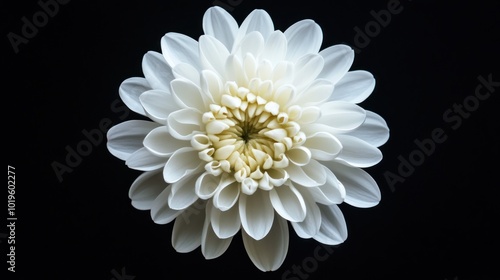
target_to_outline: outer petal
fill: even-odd
[[[322,78],[326,79],[330,81],[335,85],[348,71],[352,65],[354,60],[354,52],[352,48],[346,45],[339,44],[326,48],[318,53],[324,58],[324,66],[318,78]]]
[[[235,181],[233,176],[227,176],[220,181],[219,185],[215,194],[213,198],[214,206],[222,211],[226,211],[232,208],[237,202],[240,196],[241,189],[240,187],[240,183]]]
[[[141,77],[133,77],[125,80],[120,84],[119,91],[119,95],[125,105],[133,111],[144,116],[145,112],[139,100],[139,96],[146,91],[151,90],[151,87],[146,79]]]
[[[188,80],[198,85],[200,84],[200,77],[199,70],[190,64],[186,63],[179,63],[174,67],[173,68],[173,73],[176,78]]]
[[[182,109],[172,113],[168,116],[167,123],[170,134],[174,137],[181,140],[189,140],[196,134],[200,133],[202,130],[201,115],[198,111],[191,109]]]
[[[313,159],[325,161],[332,160],[342,151],[342,145],[340,141],[336,137],[329,133],[325,132],[318,132],[308,137],[304,145],[306,147],[310,150]]]
[[[300,92],[308,86],[310,87],[296,97],[304,99],[301,101],[296,101],[296,104],[300,104],[305,106],[310,105],[314,105],[318,102],[322,102],[330,97],[333,90],[333,83],[325,79],[321,79],[315,80],[323,67],[324,61],[320,55],[316,54],[304,54],[295,64],[295,75],[293,84],[297,89]]]
[[[197,41],[183,34],[171,32],[166,34],[161,40],[161,45],[162,53],[165,59],[172,69],[178,64],[181,63],[186,63],[190,64],[196,68],[200,70],[199,58],[198,45]]]
[[[321,212],[321,218],[322,222],[318,233],[313,238],[318,241],[324,244],[331,245],[335,245],[339,244],[343,242],[347,239],[347,228],[345,220],[343,215],[340,209],[336,204],[329,205],[317,204]]]
[[[273,271],[278,269],[282,264],[288,252],[289,236],[287,221],[280,217],[277,217],[274,222],[267,236],[260,240],[256,240],[245,232],[242,233],[243,241],[246,250],[254,265],[262,271]]]
[[[321,28],[312,20],[307,19],[298,22],[289,27],[284,33],[288,41],[288,46],[286,58],[291,61],[295,61],[304,55],[310,53],[318,53],[322,43],[323,36]]]
[[[269,195],[267,191],[258,190],[252,195],[239,195],[239,209],[242,226],[247,234],[256,240],[260,240],[268,234],[272,226],[274,218],[274,210],[269,199]]]
[[[214,195],[221,180],[221,176],[215,176],[209,173],[210,172],[205,172],[198,177],[196,182],[195,185],[195,191],[198,197],[205,200],[210,198]]]
[[[152,208],[154,201],[162,191],[168,187],[168,184],[166,184],[160,171],[156,169],[156,171],[145,172],[140,175],[132,184],[129,190],[129,198],[131,199],[131,203],[136,209],[143,210],[148,210]]]
[[[166,91],[170,91],[170,83],[174,78],[171,67],[167,63],[164,58],[161,54],[153,51],[149,51],[143,56],[142,67],[144,75],[150,86],[154,89],[158,89]]]
[[[201,249],[202,253],[206,259],[213,259],[218,257],[222,255],[227,249],[232,241],[232,237],[224,239],[219,238],[215,233],[211,225],[211,218],[210,220],[212,210],[218,210],[212,206],[210,202],[208,202],[206,208],[206,218],[203,227],[201,242]]]
[[[372,92],[375,86],[375,80],[372,74],[366,71],[362,70],[347,72],[345,75],[336,85],[330,100],[341,100],[350,102],[355,103],[359,103],[365,100]]]
[[[175,210],[181,210],[185,209],[193,204],[198,198],[195,191],[195,183],[199,175],[200,174],[196,174],[191,176],[187,176],[177,182],[172,184],[172,188],[168,200],[169,207]]]
[[[219,41],[215,38],[211,36],[206,35],[202,35],[199,40],[199,49],[201,65],[206,69],[212,70],[220,74],[224,73],[225,65],[227,59],[229,55],[229,52],[225,46]]]
[[[148,117],[158,123],[165,124],[169,114],[179,109],[179,106],[174,102],[172,95],[168,92],[160,90],[150,90],[145,92],[139,97],[141,105],[142,105]]]
[[[322,185],[326,183],[327,178],[326,173],[321,164],[315,160],[311,160],[308,165],[302,166],[297,166],[291,163],[286,169],[287,173],[290,175],[290,179],[294,182],[307,187],[313,187]]]
[[[208,9],[205,14],[203,18],[203,24],[202,24],[205,35],[210,35],[216,38],[225,45],[227,49],[231,50],[234,40],[235,36],[238,30],[238,24],[234,18],[225,10],[220,7],[216,6]]]
[[[185,253],[192,251],[201,245],[201,240],[205,217],[205,202],[200,205],[196,203],[191,206],[185,210],[181,216],[176,219],[173,227],[172,234],[172,245],[177,252]]]
[[[355,167],[362,167],[360,168],[370,167],[379,163],[382,159],[382,154],[379,149],[360,139],[352,136],[346,135],[335,135],[339,139],[343,146],[342,152],[337,156],[336,160]]]
[[[270,34],[267,40],[266,40],[263,52],[260,59],[266,59],[274,63],[284,60],[287,52],[287,40],[284,34],[281,31],[277,30]]]
[[[138,150],[132,154],[127,159],[125,163],[129,168],[144,171],[149,171],[161,169],[166,163],[166,158],[159,157],[153,154],[144,147]]]
[[[130,120],[118,124],[109,129],[107,133],[107,147],[111,154],[122,160],[126,160],[135,152],[143,147],[143,140],[150,131],[159,126],[159,124],[153,122],[141,120]]]
[[[269,192],[270,199],[273,206],[277,213],[287,220],[294,222],[299,222],[303,221],[306,215],[306,205],[304,200],[300,192],[292,185],[282,185],[284,186],[273,188]]]
[[[171,136],[166,126],[161,126],[152,130],[145,138],[143,142],[144,146],[152,153],[160,157],[168,157],[176,151],[181,148],[189,146],[189,142],[187,141],[179,140]]]
[[[258,31],[254,31],[249,33],[242,39],[240,44],[238,48],[232,52],[240,55],[240,57],[244,58],[247,53],[253,54],[252,55],[256,58],[258,58],[262,52],[264,48],[264,38],[261,33],[257,32]]]
[[[239,47],[240,42],[247,34],[251,32],[256,31],[260,32],[265,40],[274,30],[274,26],[271,18],[267,12],[260,9],[256,9],[249,14],[242,23],[236,35],[235,39],[235,43],[233,46],[233,50]]]
[[[359,168],[351,167],[342,164],[331,162],[324,164],[335,173],[335,175],[345,188],[345,202],[353,206],[363,208],[372,207],[378,204],[381,199],[381,192],[375,180],[365,171]]]
[[[327,180],[325,184],[317,187],[307,188],[307,190],[312,196],[314,200],[318,203],[329,205],[332,204],[339,204],[343,202],[346,196],[346,191],[344,186],[330,169],[324,166],[325,171],[327,175]]]
[[[320,106],[322,114],[320,118],[317,121],[317,123],[325,124],[331,126],[336,130],[340,132],[344,132],[356,129],[357,128],[362,125],[365,120],[366,116],[366,111],[359,106],[348,102],[342,101],[331,101],[326,103],[325,103]]]
[[[200,160],[198,156],[198,151],[197,151],[190,147],[185,147],[175,151],[166,163],[163,171],[163,175],[166,182],[170,183],[174,183],[189,175],[202,170],[203,167]],[[194,188],[194,181],[193,183],[193,190]]]
[[[205,99],[201,92],[201,89],[197,85],[190,81],[181,79],[175,79],[171,84],[173,92],[173,96],[179,105],[184,108],[192,108],[198,110],[200,113],[205,112]]]
[[[314,188],[304,188],[299,186],[297,187],[300,191],[305,203],[306,207],[306,216],[304,220],[300,222],[292,222],[291,224],[299,237],[306,239],[311,238],[317,234],[321,225],[321,213],[313,197],[309,192],[309,190]]]
[[[379,115],[370,111],[366,111],[366,118],[363,124],[355,130],[348,133],[350,135],[359,138],[364,141],[376,147],[378,147],[386,143],[389,138],[389,129],[387,124],[385,120]]]
[[[211,221],[213,229],[215,233],[218,237],[223,239],[225,238],[229,238],[233,236],[240,230],[241,226],[241,222],[239,214],[239,207],[235,206],[226,211],[222,211],[214,207],[212,208],[211,217]]]
[[[158,224],[165,224],[169,223],[175,219],[178,215],[182,213],[181,211],[171,209],[168,205],[167,199],[170,194],[171,190],[171,186],[166,187],[157,197],[153,202],[150,213],[153,221]]]

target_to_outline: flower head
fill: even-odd
[[[145,54],[142,65],[144,77],[129,78],[120,85],[119,94],[125,104],[132,110],[153,120],[129,120],[112,127],[108,132],[108,150],[133,169],[144,171],[132,184],[129,193],[133,206],[142,210],[150,210],[152,218],[158,225],[174,221],[172,244],[178,252],[189,252],[201,246],[202,253],[208,260],[220,256],[228,247],[234,235],[241,232],[246,250],[253,263],[263,271],[276,270],[283,262],[288,250],[289,223],[298,236],[331,245],[342,243],[347,237],[346,222],[337,204],[344,202],[357,207],[372,207],[380,201],[380,192],[376,183],[368,173],[361,169],[375,165],[383,158],[378,147],[387,141],[390,132],[383,118],[356,105],[368,97],[374,89],[375,79],[366,71],[349,71],[354,58],[354,51],[346,45],[335,45],[321,50],[322,30],[312,19],[299,21],[283,31],[276,30],[270,17],[264,10],[255,10],[239,25],[222,7],[209,8],[203,18],[204,33],[198,41],[179,33],[167,33],[161,40],[161,53],[151,51]]]

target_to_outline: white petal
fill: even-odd
[[[169,207],[175,210],[181,210],[185,209],[194,203],[198,198],[195,191],[195,184],[197,179],[200,174],[196,174],[189,176],[187,176],[177,182],[172,184],[171,194],[168,198]]]
[[[316,240],[324,244],[331,245],[337,245],[343,242],[347,239],[347,228],[345,220],[343,215],[340,209],[336,204],[329,205],[317,204],[321,212],[321,226],[319,230],[318,234],[313,237]]]
[[[169,114],[180,108],[175,102],[171,94],[167,92],[160,90],[151,90],[145,92],[139,97],[141,104],[146,112],[148,117],[157,122],[163,124],[165,124]]]
[[[294,86],[300,91],[313,82],[317,77],[323,67],[324,63],[323,59],[320,55],[316,54],[307,54],[298,59],[298,60],[295,64],[295,77],[293,83]],[[333,89],[333,82],[323,79],[324,80],[322,84],[331,84],[331,88],[328,88],[328,95],[322,100],[326,100],[330,96]],[[310,93],[305,97],[311,98]],[[301,104],[300,102],[296,104]]]
[[[201,204],[196,203],[185,210],[175,221],[172,232],[172,245],[177,252],[185,253],[192,251],[201,245],[201,239],[205,217],[205,203]]]
[[[256,267],[263,271],[275,271],[281,266],[288,252],[289,236],[287,221],[277,216],[268,235],[260,240],[256,240],[243,231],[242,234],[244,246],[250,258]]]
[[[363,208],[373,207],[379,203],[381,199],[381,192],[375,180],[365,171],[359,168],[351,167],[337,163],[332,162],[324,164],[334,172],[339,181],[344,185],[346,194],[344,201],[353,206]]]
[[[321,115],[321,109],[318,107],[314,106],[310,106],[302,109],[301,115],[298,121],[301,124],[308,124],[313,123],[317,121]]]
[[[359,138],[364,141],[376,147],[380,147],[382,145],[386,143],[389,138],[389,129],[385,120],[379,115],[373,112],[366,110],[366,118],[364,122],[361,126],[347,134]]]
[[[181,148],[189,146],[189,142],[187,141],[179,140],[171,136],[166,126],[160,126],[160,127],[153,129],[145,138],[143,143],[146,148],[152,153],[160,157],[169,157],[172,153]]]
[[[201,92],[201,90],[197,85],[192,82],[188,80],[177,79],[171,82],[172,89],[172,93],[176,100],[179,105],[184,108],[190,108],[198,110],[201,113],[206,111],[205,102],[204,98]]]
[[[240,42],[249,32],[257,31],[261,33],[265,40],[274,30],[274,26],[271,18],[267,12],[260,9],[256,9],[249,14],[245,19],[241,25],[236,35],[235,39],[235,43],[233,46],[233,50],[239,47]]]
[[[297,189],[299,189],[304,200],[306,207],[306,215],[304,220],[300,222],[292,222],[291,224],[298,236],[305,239],[311,238],[317,234],[321,225],[321,213],[314,199],[311,195],[308,190],[315,188],[305,188],[298,186]]]
[[[352,65],[354,58],[354,52],[352,48],[346,45],[339,44],[326,48],[318,53],[324,58],[324,66],[318,78],[322,78],[326,79],[330,81],[335,85],[348,71]]]
[[[238,55],[232,54],[228,56],[228,57],[225,64],[225,76],[226,80],[230,81],[234,81],[237,85],[242,85],[247,84],[248,81],[244,72],[242,62]]]
[[[195,191],[198,197],[205,200],[211,198],[215,193],[220,182],[221,178],[220,176],[215,176],[209,173],[210,172],[206,172],[202,174],[198,177],[198,178],[195,185]]]
[[[362,70],[355,71],[351,71],[345,74],[345,75],[336,85],[330,100],[341,100],[350,102],[355,103],[359,103],[363,101],[371,94],[374,89],[375,85],[375,80],[372,74],[366,71]]]
[[[132,154],[143,147],[143,140],[150,131],[159,126],[159,124],[153,122],[141,120],[129,120],[118,124],[110,128],[107,133],[107,147],[110,153],[122,160],[127,160],[130,156]]]
[[[240,183],[235,181],[233,176],[224,176],[220,182],[216,192],[213,198],[214,206],[222,211],[226,211],[233,207],[237,202],[240,195],[241,188],[240,187]]]
[[[306,215],[306,206],[303,198],[300,192],[292,185],[282,185],[284,186],[272,188],[269,192],[270,199],[273,206],[277,213],[287,220],[293,222],[299,222],[303,221]]]
[[[136,209],[143,210],[147,210],[151,209],[154,201],[162,191],[168,187],[166,183],[163,179],[162,173],[158,170],[155,171],[145,172],[140,175],[132,184],[129,190],[129,198],[131,199],[131,203]]]
[[[196,134],[200,133],[202,131],[201,124],[202,126],[201,120],[202,116],[198,111],[191,109],[182,109],[172,113],[168,116],[167,123],[169,130],[170,134],[174,137],[181,140],[189,140]]]
[[[144,171],[148,171],[157,170],[163,167],[168,159],[161,157],[159,157],[151,153],[147,148],[143,147],[138,150],[132,154],[127,159],[125,163],[129,168]]]
[[[265,237],[269,232],[272,226],[274,218],[274,210],[269,198],[269,195],[267,191],[257,190],[253,195],[239,195],[239,209],[242,226],[247,234],[251,236],[254,240],[259,240]]]
[[[142,67],[144,75],[150,86],[154,89],[158,89],[166,91],[170,91],[170,83],[174,78],[171,67],[167,63],[164,58],[161,54],[153,51],[148,51],[143,57],[142,63]]]
[[[227,11],[220,7],[215,6],[208,9],[205,13],[202,26],[205,34],[210,35],[216,38],[225,45],[228,50],[231,50],[238,27],[238,23],[236,21]]]
[[[146,91],[151,90],[151,87],[148,82],[145,78],[136,77],[132,77],[125,80],[120,84],[119,89],[119,95],[121,99],[127,107],[138,114],[145,115],[145,112],[139,100],[139,96]]]
[[[165,59],[169,65],[173,68],[180,63],[187,63],[193,66],[198,69],[200,69],[199,61],[198,42],[195,40],[183,34],[171,32],[163,36],[161,40],[161,45],[162,53]]]
[[[162,191],[156,198],[153,202],[152,205],[150,214],[153,221],[158,224],[167,224],[174,220],[176,217],[182,213],[182,211],[174,210],[169,207],[167,201],[169,194],[170,196],[171,187],[170,185]]]
[[[215,233],[218,237],[223,239],[232,237],[240,230],[241,224],[239,212],[239,207],[235,206],[226,211],[222,211],[214,207],[212,209],[211,215],[211,219],[212,227]]]
[[[366,116],[366,111],[359,106],[345,101],[332,101],[325,103],[320,106],[322,114],[316,123],[320,123],[328,125],[332,127],[339,132],[343,132],[355,129],[361,125],[362,125],[365,120]]]
[[[224,239],[219,238],[215,233],[211,225],[211,221],[212,211],[217,209],[212,206],[210,202],[206,205],[206,217],[203,228],[201,244],[201,249],[203,256],[207,259],[213,259],[218,257],[222,255],[227,249],[232,241],[232,237]]]
[[[289,27],[284,33],[288,41],[288,46],[286,58],[291,61],[295,61],[304,55],[310,53],[318,53],[322,43],[323,37],[322,31],[318,24],[317,24],[312,20],[307,19],[298,22]]]
[[[249,33],[241,40],[239,47],[232,53],[238,53],[242,57],[249,53],[253,55],[255,58],[259,57],[262,52],[264,48],[264,39],[261,33],[257,32],[258,31],[254,31]]]
[[[209,100],[213,103],[219,104],[221,101],[221,95],[223,92],[223,85],[221,80],[219,76],[214,72],[210,70],[203,70],[201,74],[201,89],[205,96],[207,96]]]
[[[324,166],[324,168],[327,174],[327,180],[325,184],[320,186],[308,188],[307,189],[312,196],[315,201],[319,203],[328,205],[333,204],[339,204],[343,202],[346,196],[346,190],[344,186],[330,169]]]
[[[201,65],[206,69],[212,70],[220,74],[224,73],[226,60],[229,56],[229,52],[225,46],[219,41],[215,38],[211,36],[207,35],[202,35],[199,39],[199,49]]]
[[[359,167],[364,168],[374,166],[382,160],[382,154],[379,149],[360,139],[352,136],[346,135],[336,135],[342,144],[343,148],[341,153],[337,156],[336,160],[355,167]]]
[[[165,165],[163,172],[164,178],[166,182],[170,183],[174,183],[189,175],[202,170],[202,165],[200,160],[198,156],[198,151],[197,151],[190,147],[184,147],[174,152],[169,159]]]
[[[326,161],[334,159],[342,150],[342,145],[338,139],[330,133],[324,132],[319,132],[309,136],[308,136],[306,141],[303,145],[310,150],[313,159],[319,160]]]
[[[320,104],[324,102],[329,98],[332,93],[333,89],[333,85],[330,81],[322,79],[318,79],[313,81],[310,85],[299,94],[296,97],[293,101],[293,104],[297,104],[303,106],[314,106]]]
[[[265,43],[264,49],[262,54],[260,58],[269,60],[275,64],[276,62],[284,60],[287,50],[287,40],[284,34],[281,31],[277,30],[270,34]]]
[[[298,146],[300,147],[293,148],[287,151],[286,155],[290,161],[291,162],[295,165],[299,166],[303,166],[309,163],[311,159],[312,155],[310,150],[306,147],[302,146]]]
[[[287,61],[279,61],[275,66],[273,72],[273,76],[272,80],[274,81],[274,88],[278,88],[282,86],[286,86],[290,88],[293,93],[291,96],[295,95],[297,91],[295,87],[289,83],[293,82],[292,81],[294,77],[294,63]]]
[[[192,82],[197,85],[200,85],[200,75],[198,70],[193,66],[187,63],[178,63],[172,70],[175,77],[175,78],[188,80]]]
[[[326,183],[327,178],[326,173],[324,169],[320,163],[315,160],[311,160],[307,165],[303,166],[298,166],[291,164],[285,169],[288,173],[290,175],[290,179],[294,182],[307,187],[312,187],[322,185]]]

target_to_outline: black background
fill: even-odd
[[[231,13],[239,23],[255,8],[267,9],[277,29],[283,30],[297,21],[307,18],[314,19],[322,28],[324,35],[323,47],[343,43],[359,49],[351,70],[369,70],[378,81],[374,93],[360,105],[383,116],[391,129],[390,139],[381,149],[384,155],[383,162],[366,170],[378,181],[383,200],[374,208],[360,209],[341,204],[349,229],[348,241],[333,249],[326,260],[314,259],[314,252],[327,253],[316,241],[299,239],[291,229],[289,252],[281,268],[275,272],[260,273],[249,260],[238,234],[225,254],[214,260],[205,260],[199,249],[187,254],[176,253],[170,243],[172,224],[158,225],[151,221],[149,212],[133,209],[128,198],[128,187],[140,173],[129,169],[119,160],[110,155],[103,139],[97,139],[88,154],[59,181],[51,165],[57,162],[66,165],[67,149],[75,149],[87,139],[83,131],[96,132],[103,121],[114,125],[125,120],[141,118],[137,114],[124,110],[118,96],[118,87],[127,77],[142,76],[141,57],[149,50],[160,51],[160,39],[166,32],[180,32],[196,38],[202,34],[201,21],[204,12],[215,1],[142,1],[124,2],[71,1],[58,9],[16,53],[8,38],[10,32],[22,36],[23,16],[30,20],[41,8],[36,1],[11,1],[1,4],[2,32],[2,93],[5,98],[3,140],[7,164],[16,167],[16,273],[6,273],[8,279],[116,279],[115,273],[128,275],[128,279],[192,279],[198,277],[213,279],[233,279],[242,277],[257,279],[498,279],[498,231],[494,227],[498,220],[498,199],[494,192],[498,189],[499,127],[498,111],[500,87],[496,87],[489,97],[476,103],[474,98],[479,76],[500,82],[498,1],[448,1],[400,0],[400,13],[392,15],[389,24],[373,30],[371,40],[363,45],[356,37],[355,28],[365,29],[374,19],[371,11],[387,10],[388,1],[220,1],[233,4]],[[402,175],[397,167],[418,149],[414,141],[430,138],[434,129],[442,129],[447,137],[401,182],[390,184],[384,174]],[[452,111],[453,121],[445,119],[442,114],[468,100],[469,112],[462,117]],[[8,252],[7,241],[2,235],[1,252],[3,260]],[[7,192],[4,191],[3,213],[7,211]],[[8,265],[2,260],[2,270],[6,272]],[[2,225],[0,233],[8,232]]]

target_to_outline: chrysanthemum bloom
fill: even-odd
[[[380,201],[380,192],[376,183],[368,173],[361,169],[375,165],[383,158],[378,147],[387,141],[390,132],[383,118],[356,105],[366,99],[374,89],[375,79],[366,71],[349,71],[354,58],[354,51],[346,45],[336,45],[320,50],[323,32],[313,20],[301,20],[284,31],[276,30],[269,15],[264,10],[255,10],[239,25],[223,8],[211,7],[203,17],[204,34],[197,41],[180,33],[167,33],[161,40],[161,53],[151,51],[145,54],[142,65],[145,78],[137,77],[127,79],[120,86],[119,93],[124,103],[132,110],[153,120],[129,120],[112,127],[107,134],[109,151],[133,169],[144,171],[132,184],[129,193],[133,206],[142,210],[150,210],[153,221],[159,224],[174,222],[171,245],[179,252],[190,252],[200,246],[205,259],[213,259],[224,253],[235,234],[241,232],[245,248],[252,262],[262,271],[277,270],[283,262],[288,250],[289,228],[302,238],[313,238],[322,243],[332,245],[342,243],[347,237],[346,223],[338,205],[343,202],[358,207],[372,207]]]

